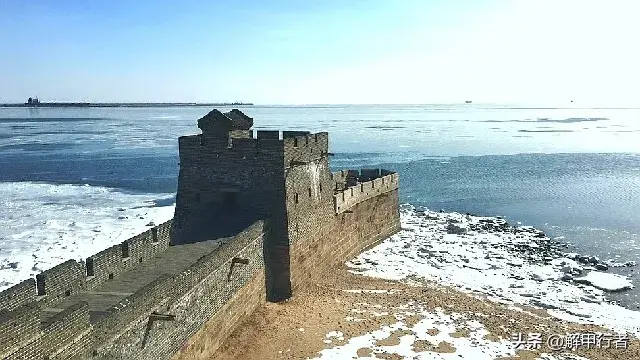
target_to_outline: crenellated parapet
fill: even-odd
[[[7,359],[9,355],[17,352],[26,347],[33,341],[41,336],[40,317],[41,310],[37,303],[34,302],[21,305],[11,310],[4,310],[0,309],[0,359]]]
[[[93,262],[93,269],[88,269],[83,262],[69,260],[38,275],[37,280],[29,279],[0,293],[0,359],[40,359],[95,358],[99,359],[154,358],[154,352],[158,351],[165,356],[172,353],[218,311],[247,283],[263,272],[263,239],[266,234],[265,221],[258,221],[231,238],[212,243],[198,251],[195,258],[180,253],[193,251],[184,246],[168,250],[170,221],[89,257]],[[152,280],[138,288],[135,274],[144,274],[150,272],[127,265],[144,265],[149,260],[159,261],[153,258],[164,251],[187,260],[183,267],[163,266],[167,271],[151,269]],[[153,317],[155,313],[167,313],[180,316],[172,326],[156,330],[143,341],[139,327],[144,331],[145,323],[138,323]],[[225,336],[236,326],[239,319],[230,319],[220,336]],[[110,283],[117,283],[131,289],[129,293],[114,291]],[[112,344],[121,342],[124,338],[135,338],[135,342],[114,348]],[[256,307],[259,302],[246,305]],[[180,260],[168,258],[169,262]],[[85,271],[94,271],[89,276]],[[265,284],[263,278],[258,283]]]
[[[312,134],[308,132],[287,132],[283,132],[284,142],[284,159],[285,167],[295,166],[299,164],[304,164],[320,160],[328,156],[328,133],[323,132]]]
[[[124,272],[146,262],[157,254],[167,249],[170,241],[170,232],[172,220],[163,223],[118,244],[112,246],[98,253],[88,257],[85,261],[86,277],[86,285],[87,289],[93,289],[104,283],[114,279]]]
[[[43,354],[54,354],[67,348],[70,343],[75,343],[77,337],[90,330],[89,313],[88,304],[82,301],[69,303],[70,299],[96,288],[103,283],[115,280],[122,273],[149,260],[168,247],[171,224],[170,220],[89,257],[84,261],[68,260],[36,275],[36,279],[28,279],[5,290],[0,293],[0,359],[34,359]]]
[[[230,132],[233,136],[225,140],[207,138],[202,134],[179,137],[179,143],[181,164],[188,164],[193,161],[197,161],[209,155],[231,157],[246,157],[259,158],[270,153],[284,157],[285,166],[290,166],[292,161],[301,162],[307,162],[328,156],[328,133],[324,132],[312,134],[308,132],[292,131],[248,130],[241,133],[242,134]]]
[[[36,301],[36,284],[35,279],[31,278],[19,283],[1,292],[0,293],[0,311],[12,311],[18,307]]]
[[[334,196],[334,209],[336,214],[343,213],[359,203],[398,189],[399,185],[399,177],[397,173],[376,169],[362,169],[357,179],[357,183],[337,190]],[[349,173],[353,174],[353,170],[348,170],[344,173],[340,173],[334,176],[347,181]]]

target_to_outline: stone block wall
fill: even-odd
[[[186,243],[221,236],[230,236],[257,220],[269,217],[276,212],[282,218],[284,211],[277,200],[284,192],[283,168],[284,149],[282,140],[267,138],[246,138],[232,139],[227,145],[205,139],[203,143],[198,135],[179,138],[180,154],[180,168],[172,237],[173,244]],[[223,233],[224,229],[219,226],[217,230],[209,225],[216,221],[228,227],[238,222],[236,228],[228,229],[228,233]]]
[[[0,311],[4,310],[11,311],[22,305],[36,301],[36,285],[35,280],[32,278],[22,281],[22,282],[11,287],[0,293]]]
[[[26,347],[33,339],[38,337],[40,333],[40,308],[34,303],[30,303],[11,310],[0,310],[0,358],[5,359],[11,354],[18,351],[22,347]]]
[[[351,169],[335,173],[329,171],[327,158],[290,168],[286,171],[287,189],[287,209],[290,265],[292,285],[294,289],[301,287],[311,279],[324,274],[368,247],[398,231],[400,227],[398,188],[398,175],[376,169],[364,170],[364,178],[360,172],[356,178],[373,179],[367,182],[358,184],[345,190],[340,190],[340,185],[350,176],[356,176]],[[354,196],[350,195],[353,188]]]
[[[337,192],[334,196],[335,211],[337,214],[342,213],[352,208],[355,204],[388,192],[398,189],[399,183],[399,179],[397,174],[390,174],[385,176],[374,178],[368,181],[359,183],[354,186],[347,187],[341,191]],[[371,175],[369,174],[365,175],[364,169],[362,178],[371,179]],[[379,174],[379,169],[377,173]]]
[[[37,293],[41,298],[41,303],[46,306],[53,307],[61,302],[67,297],[86,289],[86,272],[84,264],[73,260],[69,260],[65,262],[36,275],[36,281]]]
[[[262,246],[266,231],[264,222],[260,220],[232,239],[224,243],[217,249],[177,275],[164,277],[151,286],[137,294],[139,299],[152,299],[144,304],[137,304],[123,320],[128,318],[129,322],[127,326],[120,326],[114,323],[99,327],[104,332],[113,327],[120,329],[118,333],[96,334],[97,343],[101,343],[93,357],[97,359],[167,359],[178,353],[183,356],[212,354],[223,340],[263,302],[265,296],[263,250]],[[174,321],[154,321],[149,326],[149,316],[153,311],[176,316]],[[205,332],[206,346],[200,346],[200,340]],[[233,258],[246,260],[246,263],[234,262]]]

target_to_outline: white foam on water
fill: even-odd
[[[0,291],[70,259],[81,260],[146,230],[155,224],[159,224],[172,218],[175,206],[154,206],[154,200],[170,198],[174,194],[130,194],[103,187],[83,185],[61,185],[27,182],[0,183],[0,223],[4,225],[0,229]]]

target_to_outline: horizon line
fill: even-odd
[[[47,107],[47,105],[78,105],[94,105],[94,107],[100,107],[99,105],[113,106],[116,105],[144,105],[150,107],[157,105],[191,106],[195,107],[200,106],[233,106],[272,107],[314,107],[325,106],[329,107],[352,106],[413,106],[462,105],[473,107],[478,105],[487,106],[512,107],[522,109],[562,109],[566,108],[583,109],[640,109],[640,104],[634,105],[603,105],[594,105],[575,103],[564,103],[547,101],[529,102],[468,102],[467,100],[459,102],[406,103],[300,103],[264,104],[238,101],[228,102],[115,102],[59,101],[40,102],[37,104],[30,104],[23,102],[14,102],[0,103],[0,107]]]

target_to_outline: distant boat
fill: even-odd
[[[467,100],[466,99],[465,103],[469,104],[473,102],[471,100]]]

